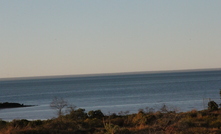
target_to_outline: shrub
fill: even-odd
[[[132,121],[133,124],[140,125],[145,125],[147,123],[147,119],[144,113],[142,112],[144,111],[141,111],[137,113],[136,116],[135,115]]]
[[[78,108],[80,109],[70,111],[70,114],[66,116],[69,118],[75,121],[79,121],[77,122],[85,120],[88,116],[87,117],[87,113],[85,113],[85,109],[84,109]]]
[[[93,111],[94,110],[88,112],[89,119],[90,118],[94,118],[101,119],[105,116],[104,115],[101,111],[102,110],[97,110]]]
[[[152,124],[156,119],[156,117],[152,114],[150,115],[148,115],[146,116],[147,120],[147,124]]]
[[[76,123],[69,120],[65,120],[56,119],[49,121],[48,121],[46,125],[44,125],[45,129],[54,130],[60,130],[58,131],[63,130],[73,130],[71,131],[76,130],[80,129],[79,128],[79,127]]]
[[[10,124],[12,127],[17,128],[21,128],[19,129],[26,127],[28,125],[29,121],[24,119],[20,120],[13,120]]]
[[[35,121],[30,121],[28,124],[29,127],[34,128],[41,126],[42,126],[43,122],[44,121],[38,120],[33,120]]]
[[[0,120],[0,129],[1,129],[5,127],[6,127],[7,123],[6,121]]]
[[[208,103],[208,109],[212,111],[217,110],[218,110],[218,104],[216,102],[212,101],[211,101],[209,102]]]
[[[94,118],[93,119],[87,118],[84,122],[88,124],[90,128],[97,127],[103,127],[103,123],[100,119]]]
[[[188,118],[184,118],[180,120],[177,125],[180,130],[184,130],[190,127],[194,127],[196,125],[193,123],[194,121]]]
[[[210,124],[210,127],[212,127],[220,129],[221,125],[221,121],[217,120],[214,120],[216,121],[212,121]]]
[[[197,117],[197,110],[193,110],[189,112],[188,115],[189,117],[193,118]]]
[[[121,127],[124,126],[124,119],[121,117],[117,117],[113,119],[111,119],[111,123],[112,123],[116,125],[121,126]]]
[[[106,131],[107,131],[107,134],[113,134],[117,133],[120,129],[120,127],[116,125],[110,123],[106,123],[104,126]]]

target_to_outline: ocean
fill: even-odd
[[[0,102],[14,102],[29,105],[37,105],[32,107],[4,109],[0,109],[0,119],[9,121],[15,119],[26,119],[30,120],[45,119],[49,119],[57,116],[55,110],[49,107],[54,97],[62,98],[67,101],[70,105],[74,105],[78,108],[82,108],[87,111],[94,110],[100,110],[106,115],[123,111],[129,111],[129,113],[136,113],[140,109],[152,108],[156,111],[160,109],[163,105],[167,106],[169,110],[175,110],[178,112],[190,111],[194,109],[199,110],[206,109],[209,100],[213,100],[220,104],[220,97],[219,92],[221,88],[221,70],[216,70],[198,71],[193,71],[160,72],[146,72],[113,74],[72,76],[31,78],[15,79],[4,79],[0,80]]]

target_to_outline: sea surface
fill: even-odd
[[[67,101],[70,105],[74,105],[78,108],[83,108],[87,111],[100,109],[106,115],[123,111],[128,111],[131,113],[136,113],[139,109],[152,108],[157,111],[165,104],[170,110],[175,110],[179,112],[191,111],[192,109],[201,110],[207,108],[208,99],[214,100],[218,103],[221,103],[219,92],[221,88],[221,70],[208,70],[206,71],[193,71],[159,72],[152,72],[116,74],[93,75],[83,76],[72,76],[36,78],[31,78],[0,80],[0,102],[15,102],[27,105],[37,105],[33,107],[2,109],[0,111],[0,119],[4,120],[23,119],[33,120],[40,119],[49,119],[57,116],[55,109],[50,108],[50,104],[54,97],[62,98]]]

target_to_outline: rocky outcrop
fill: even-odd
[[[5,103],[0,103],[0,109],[7,108],[14,108],[25,107],[29,107],[34,105],[26,105],[18,103],[14,103],[4,102]]]

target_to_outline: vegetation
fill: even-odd
[[[210,133],[213,134],[217,134],[221,133],[221,109],[213,110],[204,110],[200,111],[194,110],[187,112],[176,113],[175,111],[166,109],[165,104],[160,111],[152,112],[155,110],[141,110],[137,113],[133,114],[128,114],[128,112],[121,112],[117,114],[104,115],[100,110],[85,112],[85,109],[73,109],[69,110],[69,113],[65,115],[61,114],[57,118],[46,120],[37,120],[31,121],[23,119],[21,120],[15,120],[8,122],[0,120],[0,134],[188,134],[206,134]]]
[[[208,104],[208,109],[212,111],[217,110],[218,110],[218,104],[214,101],[209,101]]]
[[[63,112],[62,110],[66,107],[68,106],[67,100],[66,102],[63,98],[60,98],[54,97],[50,105],[50,107],[57,110],[57,111],[58,116],[60,116],[64,113]]]

